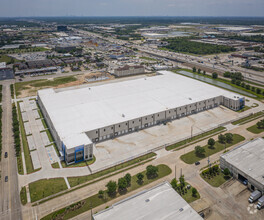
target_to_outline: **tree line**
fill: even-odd
[[[17,113],[17,109],[15,105],[16,104],[13,104],[12,109],[12,117],[13,121],[12,123],[13,127],[14,139],[14,145],[16,153],[16,156],[19,156],[20,155],[21,147],[20,137],[19,122]]]

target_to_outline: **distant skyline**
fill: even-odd
[[[0,9],[0,17],[14,17],[47,16],[264,16],[264,0],[10,0],[6,1],[2,1]]]

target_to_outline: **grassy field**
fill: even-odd
[[[33,182],[29,184],[29,187],[31,202],[34,202],[49,196],[51,195],[67,189],[67,187],[64,179],[62,178],[55,178],[53,179],[44,179]]]
[[[98,194],[92,196],[88,198],[70,206],[64,208],[54,212],[40,219],[45,220],[47,220],[52,219],[59,216],[59,214],[62,219],[69,219],[74,217],[82,213],[87,211],[91,208],[90,204],[92,204],[93,209],[94,208],[120,196],[120,195],[117,191],[117,193],[114,197],[110,197],[104,190],[104,197],[100,198]],[[159,170],[158,172],[158,176],[157,177],[152,179],[148,179],[146,176],[146,171],[142,172],[144,176],[143,182],[142,184],[138,184],[136,175],[132,176],[131,182],[131,186],[127,188],[126,194],[127,193],[133,191],[143,186],[155,181],[168,175],[172,172],[170,168],[167,166],[162,164],[157,166]]]
[[[111,173],[124,168],[140,162],[156,156],[156,154],[154,153],[150,153],[143,156],[136,158],[132,160],[110,168],[87,176],[75,177],[69,177],[68,180],[71,187],[73,187],[75,186],[86,182],[100,177]]]
[[[21,112],[19,104],[19,102],[17,106],[18,112],[20,127],[20,129],[22,141],[23,149],[24,153],[25,161],[26,166],[27,174],[29,174],[35,171],[33,166],[31,158],[29,149],[28,144],[26,137],[25,129],[24,128],[24,124],[22,120]]]
[[[138,57],[141,59],[151,61],[157,61],[159,60],[149,57]]]
[[[174,144],[166,147],[167,152],[168,151],[174,149],[179,148],[184,145],[189,146],[187,145],[191,144],[196,141],[204,137],[211,136],[212,136],[221,131],[225,131],[226,129],[224,127],[220,127],[215,129],[214,129],[210,131],[202,133],[202,134],[194,136],[195,137],[189,138],[187,139]]]
[[[13,58],[13,59],[10,57],[6,55],[0,55],[0,62],[6,62],[8,64],[12,63],[12,60],[14,62],[18,62],[19,60]]]
[[[263,116],[264,116],[264,112],[258,112],[256,113],[243,118],[236,121],[232,122],[233,125],[236,125],[241,124],[239,125],[245,124],[254,120]]]
[[[72,76],[69,76],[65,77],[61,77],[55,78],[52,80],[45,79],[39,80],[30,81],[26,82],[21,82],[15,83],[16,96],[18,96],[20,95],[22,90],[31,88],[35,88],[39,89],[43,88],[54,87],[67,83],[76,81],[77,80],[76,77]]]
[[[230,147],[246,139],[244,137],[237,134],[233,134],[233,142],[229,144],[222,144],[217,141],[216,142],[213,148],[209,148],[209,146],[207,145],[203,147],[205,149],[205,153],[201,155],[196,155],[194,150],[181,156],[180,158],[186,163],[188,164],[192,164],[203,159],[207,157],[223,150],[226,148]]]
[[[22,205],[25,205],[27,202],[27,196],[26,191],[26,187],[22,187],[21,191],[20,192],[20,198]]]
[[[195,201],[199,199],[200,199],[200,195],[198,191],[197,192],[196,196],[193,196],[192,193],[192,188],[193,188],[191,185],[190,189],[187,189],[187,193],[183,194],[181,194],[182,198],[188,203],[194,202]],[[187,185],[185,186],[190,185],[187,181],[185,185]],[[178,185],[180,185],[179,183]]]
[[[252,108],[248,106],[245,106],[244,108],[237,111],[238,112],[243,112],[248,110]]]
[[[264,132],[264,128],[258,128],[257,124],[254,125],[246,129],[248,130],[248,131],[252,133],[257,134]]]
[[[75,164],[67,165],[63,160],[61,163],[63,168],[67,168],[78,167],[82,167],[87,166],[93,164],[96,160],[95,156],[93,156],[93,159],[88,161],[83,161]]]

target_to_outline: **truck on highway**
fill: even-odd
[[[260,197],[262,198],[259,198],[257,206],[258,209],[262,209],[260,208],[264,207],[264,196]]]
[[[248,200],[251,204],[252,203],[254,202],[262,196],[261,192],[257,190],[253,191],[255,192],[252,192]]]

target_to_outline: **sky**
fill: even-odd
[[[16,17],[39,16],[264,16],[264,0],[0,0],[0,17]]]

